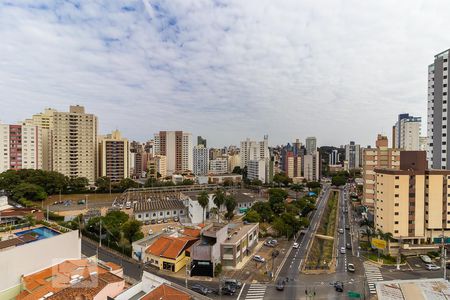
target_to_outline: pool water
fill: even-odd
[[[55,236],[60,234],[60,233],[54,230],[47,227],[40,227],[36,228],[14,233],[17,236],[21,236],[27,234],[34,233],[38,240],[40,240]]]

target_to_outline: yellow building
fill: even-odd
[[[394,238],[409,246],[424,244],[433,244],[443,231],[446,236],[450,236],[450,211],[447,212],[450,202],[450,170],[427,170],[426,151],[401,151],[400,170],[386,169],[375,169],[376,175],[375,227],[385,233],[392,233]]]
[[[120,182],[121,180],[130,176],[129,153],[129,140],[121,137],[120,131],[116,130],[110,134],[98,138],[99,142],[99,177],[105,176],[110,178],[111,182]]]

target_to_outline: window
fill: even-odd
[[[398,207],[399,205],[399,203],[395,203],[395,206]]]
[[[398,198],[399,196],[399,194],[395,194],[395,197]]]
[[[160,212],[160,216],[163,216],[163,212]]]
[[[395,176],[395,179],[398,180],[399,178],[399,176]]]
[[[399,188],[399,185],[395,185],[395,188]]]
[[[395,224],[399,224],[399,221],[395,221]]]
[[[395,229],[394,233],[398,233],[400,231],[396,230]]]
[[[395,212],[395,215],[399,215],[399,212]]]

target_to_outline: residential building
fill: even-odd
[[[132,178],[138,179],[146,176],[146,170],[145,168],[147,163],[145,157],[145,153],[144,148],[142,143],[136,141],[132,141],[130,144],[130,173]]]
[[[121,180],[130,176],[129,161],[129,144],[128,139],[121,137],[120,131],[116,130],[104,137],[99,137],[99,176],[108,177],[112,183],[119,183]]]
[[[76,299],[110,299],[121,293],[125,288],[125,281],[123,277],[123,269],[119,266],[113,263],[109,263],[97,262],[92,259],[79,259],[77,260],[66,260],[35,273],[26,275],[21,278],[23,290],[16,298],[18,300],[24,300],[47,299],[51,300]]]
[[[197,139],[197,144],[198,146],[203,145],[204,148],[207,148],[207,140],[203,138],[200,136],[198,136]]]
[[[220,184],[222,184],[227,182],[230,183],[237,185],[242,183],[242,175],[238,174],[220,174],[216,175],[212,174],[209,174],[206,179],[206,182],[203,183]]]
[[[398,120],[393,127],[393,148],[397,148],[403,150],[411,151],[415,151],[419,150],[420,144],[421,119],[420,117],[414,117],[409,115],[408,113],[398,115]]]
[[[244,141],[241,141],[240,156],[240,163],[241,169],[248,165],[249,160],[256,160],[263,159],[265,160],[270,158],[268,144],[268,137],[269,136],[265,135],[263,141],[258,142],[252,141],[248,138]]]
[[[428,101],[427,118],[428,154],[428,158],[429,164],[432,169],[450,169],[450,151],[447,151],[447,143],[450,143],[450,135],[447,136],[447,128],[450,124],[450,120],[448,102],[448,84],[449,86],[448,69],[449,64],[448,62],[450,49],[435,55],[433,63],[428,66]]]
[[[266,160],[262,159],[258,159],[256,160],[252,160],[248,161],[247,166],[247,178],[250,180],[260,180],[262,183],[266,183]]]
[[[156,155],[151,157],[150,158],[147,162],[147,171],[148,169],[147,176],[149,178],[157,178],[159,177],[163,178],[167,177],[167,165],[166,156],[160,155]]]
[[[212,148],[209,151],[209,158],[212,160],[216,159],[223,156],[223,152],[222,149]]]
[[[320,181],[321,176],[320,151],[316,151],[312,154],[308,154],[303,156],[303,177],[308,181]]]
[[[177,195],[170,193],[166,193],[161,195],[153,195],[143,201],[137,201],[134,205],[133,210],[133,214],[136,220],[143,221],[148,221],[170,219],[174,217],[180,217],[178,218],[186,217],[186,205],[181,201]]]
[[[201,175],[207,175],[208,173],[209,161],[209,149],[204,147],[203,145],[198,145],[194,147],[193,152],[193,171],[194,175],[198,176]]]
[[[94,183],[97,176],[97,117],[92,114],[86,114],[83,106],[75,105],[77,106],[70,106],[69,112],[61,112],[51,109],[47,109],[42,113],[35,115],[30,119],[25,121],[26,124],[32,124],[42,128],[43,152],[43,168],[49,170],[56,171],[70,177],[84,177],[88,179],[90,183]]]
[[[378,134],[375,148],[366,148],[363,152],[363,169],[362,176],[364,181],[363,188],[363,198],[362,203],[367,206],[373,207],[376,193],[376,184],[375,186],[376,175],[374,170],[375,168],[392,169],[398,169],[400,165],[400,150],[396,149],[388,148],[388,137]]]
[[[258,241],[259,227],[259,223],[237,226],[229,226],[229,230],[227,239],[221,244],[221,264],[224,269],[233,269],[239,266],[239,264],[243,262],[244,258],[251,255],[255,246],[257,245]]]
[[[401,151],[400,158],[400,169],[393,169],[379,168],[375,169],[376,179],[375,224],[375,228],[392,234],[395,240],[401,239],[403,244],[407,244],[410,250],[417,245],[428,243],[436,243],[436,239],[443,235],[448,236],[450,232],[450,216],[447,212],[450,201],[450,193],[446,190],[450,183],[450,170],[435,170],[427,168],[426,152],[422,151]]]
[[[284,164],[283,169],[287,176],[291,178],[302,177],[302,156],[294,153],[294,152],[289,151],[283,156],[283,160]]]
[[[65,232],[60,232],[44,226],[40,226],[35,229],[31,229],[34,234],[33,235],[27,230],[20,230],[8,235],[8,239],[3,239],[0,243],[0,264],[2,267],[2,272],[0,272],[0,299],[14,299],[23,289],[23,283],[22,279],[24,274],[31,274],[68,259],[81,259],[81,239],[78,230]]]
[[[338,150],[337,149],[333,149],[330,154],[329,157],[329,165],[333,165],[334,166],[340,164],[340,154]]]
[[[28,215],[32,215],[36,221],[40,221],[44,219],[44,212],[38,209],[32,208],[17,208],[10,206],[2,206],[0,202],[0,224],[7,225],[13,225],[24,221]],[[3,197],[0,197],[1,201]]]
[[[359,169],[361,167],[360,164],[360,145],[354,143],[356,142],[352,141],[350,143],[345,146],[346,160],[348,163],[348,168],[347,170]]]
[[[228,169],[228,173],[232,173],[233,171],[236,167],[240,167],[240,154],[238,153],[229,153],[227,157],[228,161],[227,163]]]
[[[145,252],[144,260],[145,262],[157,267],[161,270],[168,270],[176,273],[189,262],[189,256],[186,255],[186,250],[194,244],[199,238],[185,237],[160,236],[149,246]]]
[[[306,149],[306,154],[309,155],[314,154],[317,150],[317,142],[316,137],[308,137],[307,136],[305,145]]]
[[[428,151],[428,147],[427,143],[428,139],[426,136],[421,136],[419,139],[419,150],[422,151]]]
[[[27,169],[43,169],[42,159],[43,154],[42,150],[41,131],[39,127],[35,125],[14,125],[0,124],[0,173],[10,169],[14,170]]]
[[[220,157],[209,161],[209,173],[213,175],[217,175],[224,174],[228,173],[228,159],[225,157]]]
[[[162,155],[166,156],[167,164],[167,174],[171,175],[175,173],[181,173],[193,170],[193,152],[192,135],[193,134],[181,131],[161,131],[155,134],[155,155]]]

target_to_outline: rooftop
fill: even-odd
[[[422,300],[429,299],[427,300],[450,299],[450,283],[443,279],[419,279],[417,280],[406,280],[384,281],[376,284],[377,295],[379,300]]]
[[[134,212],[144,212],[151,211],[166,210],[181,209],[185,209],[183,202],[177,199],[162,199],[156,200],[148,199],[145,201],[140,201],[134,204]]]
[[[166,284],[163,284],[148,293],[148,294],[141,298],[141,300],[188,300],[193,299],[193,297],[187,293],[170,286]]]
[[[223,243],[224,244],[234,244],[239,241],[246,235],[255,228],[259,226],[259,223],[251,223],[253,224],[244,225],[228,230],[230,231],[228,237]]]
[[[181,237],[161,236],[148,248],[145,252],[159,257],[163,257],[171,259],[176,259],[182,252],[182,251],[186,249],[196,241],[198,240],[197,238]]]

